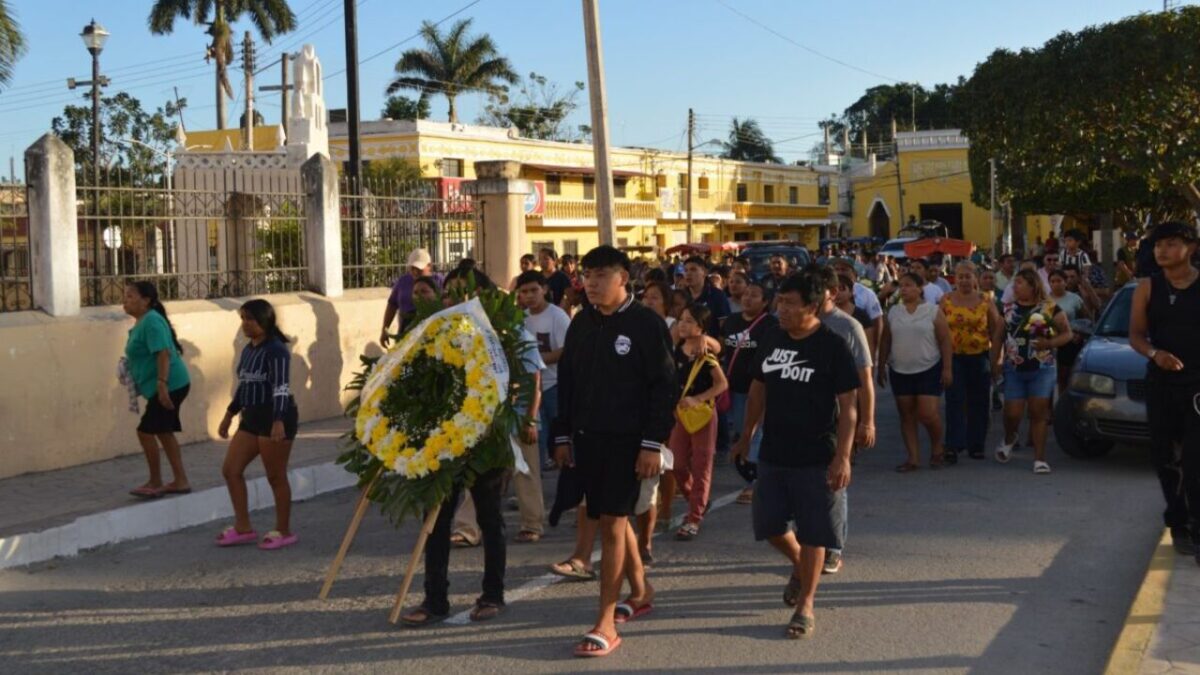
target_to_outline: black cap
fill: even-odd
[[[1162,223],[1154,227],[1151,233],[1151,239],[1153,243],[1164,239],[1172,238],[1176,238],[1188,243],[1193,243],[1197,242],[1197,235],[1195,227],[1186,223],[1175,221],[1171,221]]]

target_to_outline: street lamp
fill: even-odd
[[[91,85],[92,121],[91,139],[92,151],[92,170],[93,188],[98,187],[100,182],[100,97],[100,87],[108,85],[110,80],[100,74],[99,63],[99,56],[110,34],[104,27],[93,20],[83,28],[80,36],[92,57],[92,78],[88,81],[78,81],[73,78],[68,79],[68,88],[72,90],[81,85]],[[95,265],[96,279],[95,290],[98,302],[100,293],[99,272],[99,263],[101,251],[101,239],[98,218],[95,223],[94,241],[95,247]]]

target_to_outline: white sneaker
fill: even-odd
[[[1007,444],[1002,444],[997,447],[995,451],[995,460],[1001,463],[1007,463],[1011,458],[1011,456],[1015,443],[1011,443]]]

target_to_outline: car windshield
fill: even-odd
[[[906,241],[893,241],[889,242],[882,247],[881,251],[889,251],[903,250],[906,243],[909,243]]]
[[[1101,318],[1095,334],[1104,337],[1128,337],[1133,289],[1129,288],[1124,288],[1112,299]]]
[[[776,255],[782,255],[787,262],[789,270],[798,270],[806,266],[810,262],[807,253],[801,249],[773,249],[775,250],[754,251],[752,250],[744,254],[749,260],[751,264],[751,272],[757,280],[770,275],[770,258]]]

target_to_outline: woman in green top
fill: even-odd
[[[124,311],[137,320],[130,331],[125,350],[127,372],[139,395],[146,398],[146,408],[136,432],[145,455],[149,470],[149,481],[131,491],[132,495],[150,500],[171,494],[185,494],[191,492],[175,433],[181,431],[179,408],[189,391],[190,381],[186,367],[180,357],[181,348],[153,283],[142,281],[129,283],[125,289],[123,304]],[[160,444],[171,466],[173,481],[163,484],[159,451]]]

